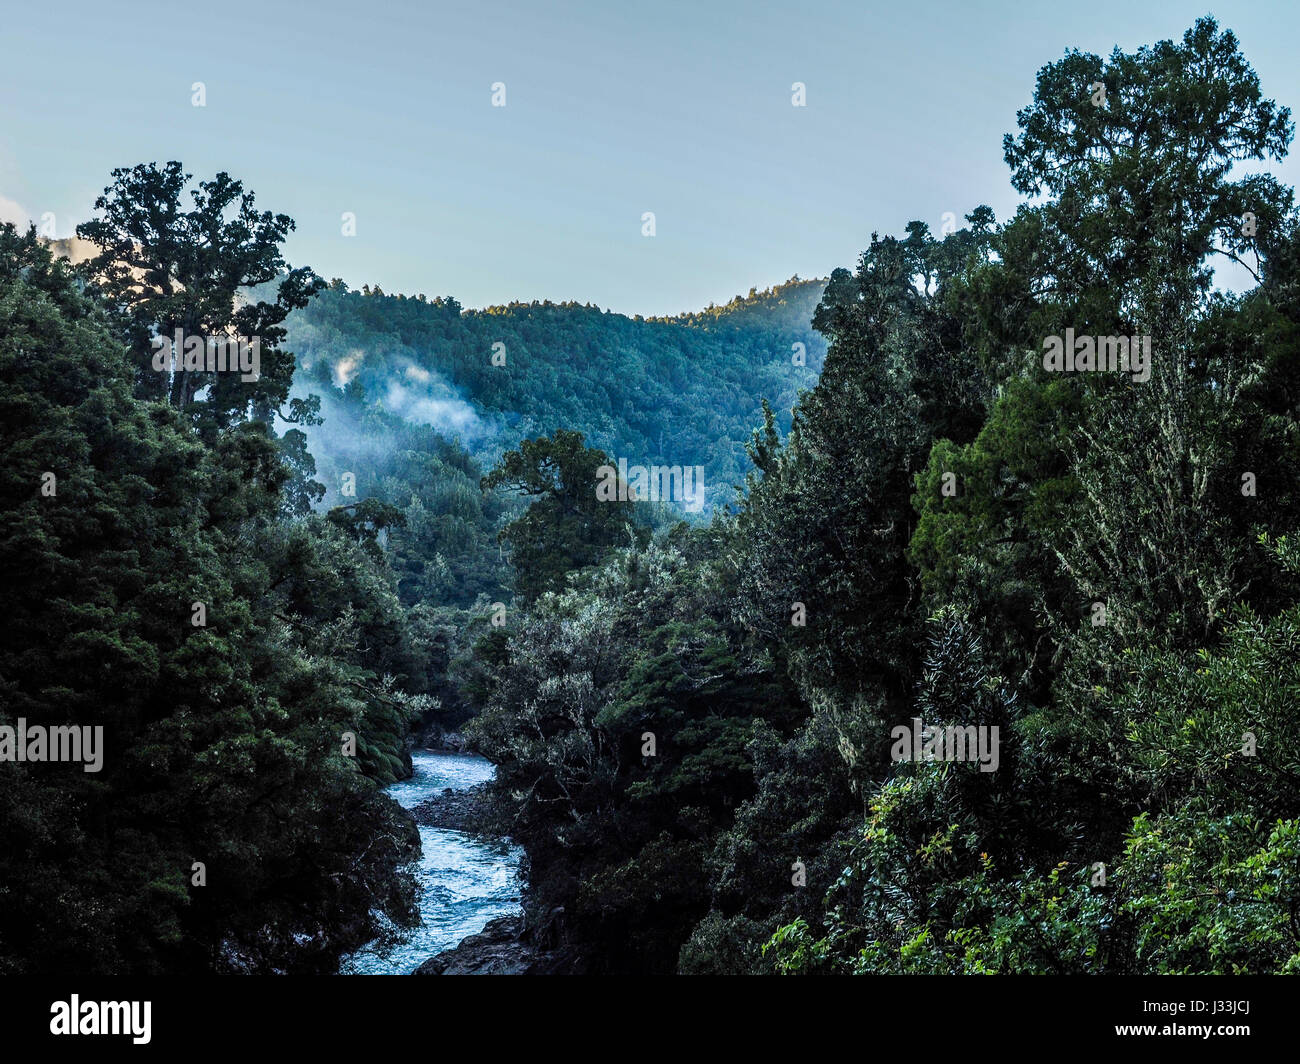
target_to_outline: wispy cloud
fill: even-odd
[[[387,410],[409,420],[430,425],[445,436],[459,436],[464,443],[484,435],[485,427],[473,407],[451,391],[442,381],[435,379],[420,389],[408,388],[396,380],[389,380],[384,396],[384,405]],[[419,379],[419,374],[407,374]]]

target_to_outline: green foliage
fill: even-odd
[[[1299,527],[1300,233],[1290,188],[1233,164],[1283,156],[1293,132],[1288,111],[1265,99],[1233,36],[1207,17],[1176,41],[1102,58],[1073,51],[1040,72],[1034,98],[1003,145],[1016,188],[1041,199],[999,226],[984,206],[939,241],[918,221],[901,237],[874,237],[854,271],[834,270],[812,321],[829,343],[820,381],[800,397],[787,428],[766,402],[747,448],[752,466],[734,511],[688,539],[689,565],[660,542],[572,573],[563,596],[543,596],[492,650],[497,679],[485,687],[484,748],[500,763],[499,810],[533,858],[531,915],[593,968],[617,971],[954,974],[1020,973],[1295,972],[1300,964],[1296,691],[1300,600],[1294,530]],[[999,730],[999,767],[891,760],[890,729],[911,719]],[[1152,337],[1151,378],[1045,370],[1042,341],[1069,328],[1081,335]],[[1211,291],[1213,257],[1227,255],[1254,271],[1260,284],[1240,297]],[[772,696],[758,700],[737,685],[744,669],[760,669]],[[656,759],[636,757],[640,731],[659,736]],[[1256,215],[1256,237],[1241,232],[1244,212]],[[633,579],[656,573],[650,599]]]
[[[598,567],[581,570],[564,592],[544,595],[510,627],[502,664],[489,683],[482,712],[468,727],[479,748],[500,766],[493,787],[501,813],[501,826],[528,847],[533,908],[541,937],[561,937],[596,970],[660,971],[674,967],[680,947],[709,905],[701,886],[711,841],[754,785],[746,746],[755,719],[785,716],[783,690],[767,664],[744,649],[740,633],[720,614],[711,566],[693,559],[707,533],[682,533],[673,542],[617,549]]]
[[[609,460],[601,450],[584,447],[582,434],[561,429],[552,436],[522,442],[518,451],[508,451],[481,482],[484,490],[504,489],[532,501],[527,510],[503,528],[499,538],[510,545],[516,576],[516,588],[527,603],[533,601],[544,592],[561,589],[569,572],[596,564],[611,546],[626,540],[634,513],[634,503],[598,497],[602,466],[609,469]]]
[[[290,477],[277,443],[258,419],[198,425],[173,405],[135,396],[139,375],[117,317],[51,258],[35,236],[0,227],[0,508],[0,562],[7,593],[0,653],[0,724],[103,727],[103,770],[64,763],[0,764],[0,890],[0,967],[10,972],[326,971],[374,931],[373,908],[401,921],[413,916],[413,884],[397,870],[419,846],[413,825],[375,786],[404,773],[406,727],[426,707],[387,676],[421,678],[418,654],[402,642],[403,617],[383,563],[324,522],[282,525],[280,489]],[[342,757],[343,732],[359,736],[360,758]],[[206,865],[207,886],[191,885],[195,861]],[[191,624],[194,602],[206,605],[206,626]],[[52,493],[41,491],[45,472],[56,476]]]
[[[961,435],[978,427],[970,409],[957,413],[965,399],[980,409],[979,369],[952,355],[961,329],[944,309],[952,272],[981,238],[966,229],[937,244],[918,223],[906,242],[874,238],[856,274],[835,270],[813,321],[831,343],[821,380],[798,404],[788,444],[777,453],[776,426],[770,417],[750,448],[762,478],[752,478],[736,522],[736,554],[745,623],[784,645],[807,696],[830,681],[843,689],[837,695],[851,699],[865,688],[882,689],[890,699],[902,699],[914,677],[917,614],[904,556],[914,523],[907,492],[935,434]],[[807,625],[791,624],[796,601],[807,606]],[[989,216],[983,207],[970,217],[982,222]]]

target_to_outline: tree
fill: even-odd
[[[1210,282],[1209,258],[1213,253],[1241,260],[1242,251],[1275,245],[1279,222],[1291,207],[1292,191],[1265,174],[1230,180],[1230,166],[1243,160],[1284,157],[1294,130],[1289,111],[1262,96],[1257,78],[1230,31],[1220,32],[1215,19],[1203,16],[1177,43],[1166,40],[1128,55],[1115,48],[1109,61],[1075,50],[1039,71],[1033,104],[1017,113],[1020,136],[1005,135],[1004,150],[1016,190],[1033,196],[1046,191],[1056,198],[1043,212],[1046,235],[1042,268],[1060,303],[1085,302],[1109,288],[1116,311],[1132,307],[1136,286],[1154,270],[1181,287],[1181,299],[1204,295]],[[1250,235],[1243,231],[1243,215],[1250,211],[1257,223]],[[1097,85],[1106,87],[1099,103]]]
[[[265,422],[287,400],[293,357],[278,346],[285,336],[284,319],[326,285],[308,268],[289,268],[279,247],[295,224],[287,215],[255,211],[253,194],[223,171],[190,192],[194,208],[185,210],[181,199],[191,176],[175,160],[160,168],[154,163],[113,170],[113,182],[94,203],[101,216],[78,226],[77,234],[99,246],[101,252],[84,265],[95,289],[120,310],[136,368],[137,395],[164,398],[177,410],[190,408],[201,391],[208,390],[192,415],[209,428],[223,428],[250,415]],[[260,344],[260,377],[244,381],[247,374],[178,368],[176,372],[155,370],[155,336],[170,345],[177,329],[183,336]],[[245,297],[250,288],[278,281],[274,303]],[[287,417],[298,421],[304,412],[295,409]]]
[[[635,505],[631,501],[601,500],[596,491],[604,478],[599,471],[610,463],[604,452],[584,446],[582,433],[559,429],[552,436],[523,441],[518,450],[507,452],[481,482],[485,490],[504,488],[531,501],[527,510],[501,530],[499,540],[510,544],[516,573],[516,589],[527,603],[536,600],[543,592],[562,589],[567,573],[598,563],[610,548],[626,540]]]
[[[341,534],[276,521],[285,471],[264,435],[232,433],[205,445],[179,409],[132,396],[136,368],[117,336],[113,317],[30,232],[0,226],[0,568],[7,596],[0,617],[0,723],[102,729],[102,766],[93,774],[67,764],[8,764],[0,775],[0,970],[21,973],[330,970],[342,950],[357,947],[373,933],[375,907],[399,921],[412,918],[412,884],[397,871],[415,850],[419,835],[373,783],[399,775],[407,722],[422,707],[375,676],[418,671],[401,645],[402,616],[387,571]],[[359,758],[344,756],[341,737],[357,735]],[[206,886],[191,881],[195,860],[207,868]]]

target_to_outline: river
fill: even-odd
[[[481,930],[492,919],[520,912],[519,868],[522,849],[509,843],[477,839],[462,832],[420,825],[422,854],[413,868],[419,884],[421,924],[412,929],[388,926],[379,938],[341,960],[340,974],[409,974],[424,961],[438,953],[455,947],[462,939]],[[414,776],[389,786],[386,792],[408,810],[448,788],[463,790],[490,779],[495,771],[492,763],[480,757],[418,750],[412,753]]]

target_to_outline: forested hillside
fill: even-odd
[[[298,388],[326,395],[347,387],[402,418],[431,426],[490,463],[519,442],[563,428],[583,432],[589,443],[633,464],[701,466],[708,490],[705,511],[730,501],[748,466],[744,445],[760,417],[759,398],[767,397],[786,425],[799,392],[816,382],[826,344],[810,323],[825,282],[794,280],[696,314],[667,319],[632,318],[576,303],[516,303],[467,312],[452,298],[391,296],[367,285],[355,292],[338,280],[287,320],[288,341],[304,370]]]

